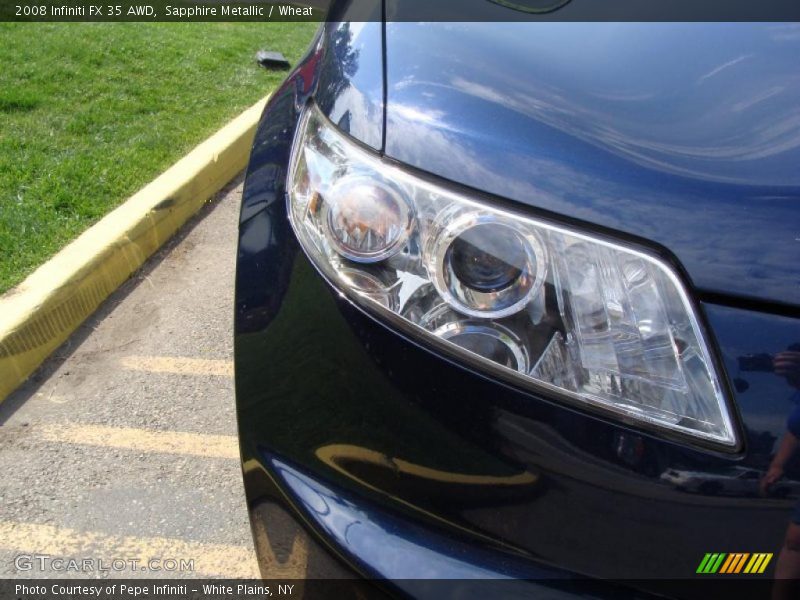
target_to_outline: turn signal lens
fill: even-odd
[[[328,240],[340,255],[353,261],[366,263],[380,261],[399,251],[405,243],[411,226],[412,214],[401,194],[386,184],[364,176],[350,176],[337,181],[330,189],[323,204],[325,215],[323,220]]]
[[[344,294],[412,333],[492,374],[569,403],[604,413],[647,428],[730,448],[737,446],[736,429],[702,326],[679,278],[669,265],[652,254],[617,241],[507,210],[417,177],[388,163],[352,142],[310,105],[303,115],[294,144],[288,186],[290,220],[300,242],[312,261]]]

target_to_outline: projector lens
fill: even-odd
[[[489,318],[498,318],[511,315],[523,309],[541,288],[546,270],[544,247],[534,233],[522,233],[513,223],[482,212],[463,212],[459,215],[445,212],[440,214],[434,227],[436,233],[428,247],[429,271],[433,276],[435,286],[445,301],[458,312],[470,316]]]
[[[450,263],[454,275],[467,287],[480,292],[495,292],[505,289],[517,281],[525,268],[527,260],[523,241],[507,228],[489,223],[474,227],[464,232],[454,240],[445,259]]]

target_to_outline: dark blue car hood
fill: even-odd
[[[450,180],[562,216],[620,231],[670,250],[685,267],[694,285],[704,292],[798,305],[800,286],[800,24],[611,24],[388,23],[386,29],[387,100],[386,155]]]

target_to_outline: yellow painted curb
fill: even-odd
[[[31,275],[21,284],[0,297],[0,402],[14,390],[120,285],[154,252],[178,230],[215,193],[246,167],[256,127],[267,99],[263,99],[226,125],[71,243]]]

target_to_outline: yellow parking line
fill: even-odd
[[[203,543],[172,538],[154,537],[115,536],[94,532],[85,532],[50,525],[0,521],[0,547],[20,553],[34,553],[38,555],[47,555],[51,558],[77,559],[79,565],[82,558],[89,558],[103,562],[110,571],[113,560],[126,561],[126,571],[130,573],[131,561],[136,561],[136,572],[142,574],[152,559],[158,560],[153,565],[161,574],[180,569],[183,559],[183,574],[223,576],[227,578],[259,578],[259,573],[255,552],[250,548],[233,545]],[[274,570],[276,578],[304,577],[307,557],[303,546],[300,552],[296,552],[283,563],[269,564],[270,571]],[[26,576],[58,576],[57,572],[38,572],[39,563],[33,560],[32,570],[24,572]],[[93,573],[86,573],[90,578]]]
[[[79,444],[130,449],[142,452],[188,455],[201,457],[239,459],[238,442],[236,436],[218,435],[112,427],[87,424],[54,424],[37,426],[31,429],[33,434],[51,442]]]
[[[121,366],[125,369],[150,372],[196,375],[206,375],[233,378],[233,362],[229,360],[201,359],[195,358],[152,356],[127,356],[120,359]]]

